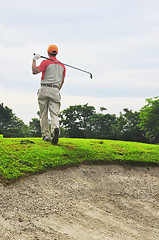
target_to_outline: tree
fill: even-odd
[[[13,113],[11,109],[6,106],[4,107],[3,103],[1,104],[0,105],[0,133],[4,135],[4,137],[25,137],[29,136],[29,131],[28,126],[24,124],[24,122],[20,119]]]
[[[101,113],[97,114],[94,107],[92,106],[88,106],[88,104],[84,104],[86,105],[79,105],[71,106],[60,113],[60,115],[62,131],[63,136],[67,137],[84,138],[92,138],[115,139],[116,137],[116,117],[115,115],[105,114],[105,115]],[[103,107],[99,109],[101,110],[101,112],[105,111],[107,109]]]
[[[12,110],[10,109],[6,106],[4,107],[3,103],[1,103],[0,106],[0,126],[1,132],[4,127],[5,129],[5,127],[11,120],[13,116]]]
[[[59,113],[60,119],[61,128],[66,129],[62,131],[66,134],[66,137],[79,138],[84,138],[85,136],[85,130],[87,126],[88,122],[88,120],[95,112],[95,108],[92,106],[88,106],[88,104],[84,104],[86,105],[79,105],[71,106],[68,108]]]
[[[154,97],[156,98],[152,98],[146,99],[147,104],[140,110],[140,120],[141,120],[139,125],[141,130],[143,130],[145,133],[146,138],[152,143],[159,143],[159,97]]]
[[[139,126],[140,120],[140,113],[135,111],[134,113],[132,110],[128,110],[126,107],[124,110],[123,108],[124,113],[120,113],[120,117],[119,115],[117,122],[118,121],[117,127],[118,131],[117,132],[118,138],[119,140],[132,141],[146,142],[146,137],[145,139],[144,134],[141,130]]]
[[[87,127],[86,130],[86,137],[89,138],[107,139],[116,139],[116,128],[117,120],[115,114],[104,114],[98,113],[100,114],[93,114],[89,120],[88,121]]]
[[[32,119],[29,123],[30,136],[33,137],[41,137],[41,133],[40,120],[36,118],[32,118]]]
[[[100,107],[100,110],[103,115],[103,112],[107,110],[105,107]]]

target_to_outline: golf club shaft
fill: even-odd
[[[75,69],[86,73],[90,74],[90,78],[92,79],[93,75],[89,72],[79,68],[66,64],[52,59],[42,56],[40,57],[51,61],[52,61],[56,63],[60,63],[64,65]],[[34,54],[35,56],[35,53]]]

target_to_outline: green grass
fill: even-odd
[[[159,165],[159,146],[155,145],[132,142],[128,142],[108,140],[79,139],[74,139],[64,138],[60,139],[58,145],[52,145],[51,142],[45,142],[38,138],[4,138],[0,134],[0,176],[1,182],[9,182],[17,179],[28,174],[44,171],[51,168],[58,168],[78,165],[82,163],[89,164],[119,164],[148,165]]]

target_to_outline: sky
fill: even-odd
[[[134,111],[139,111],[146,103],[146,99],[159,96],[159,0],[82,0],[78,1],[70,0],[59,0],[61,1],[47,0],[43,1],[37,0],[0,0],[0,91],[0,102],[12,109],[15,114],[27,124],[34,118],[38,118],[37,112],[39,109],[37,99],[37,92],[40,86],[41,73],[33,76],[31,68],[33,53],[38,53],[43,56],[47,56],[47,49],[50,44],[56,44],[60,50],[56,58],[64,63],[83,69],[93,74],[93,79],[87,74],[71,68],[66,67],[66,75],[65,82],[61,91],[61,111],[67,108],[71,105],[87,104],[95,107],[98,113],[101,106],[107,109],[106,113],[119,115],[125,107]],[[39,59],[37,63],[38,66],[43,59]]]

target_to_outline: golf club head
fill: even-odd
[[[93,76],[90,72],[90,77],[92,80]]]

